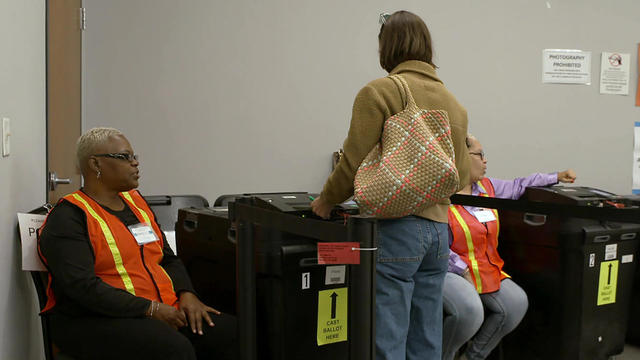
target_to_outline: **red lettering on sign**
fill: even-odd
[[[337,242],[333,243],[317,243],[318,260],[318,264],[360,264],[360,251],[355,249],[359,249],[360,244],[357,242]]]

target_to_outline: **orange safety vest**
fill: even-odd
[[[502,271],[504,263],[497,251],[499,230],[499,219],[497,210],[491,209],[496,217],[496,221],[490,221],[483,224],[472,214],[460,205],[451,205],[448,212],[449,224],[453,237],[451,250],[458,254],[468,266],[476,289],[479,294],[499,291],[501,280],[511,277]],[[484,178],[477,183],[486,193],[481,196],[495,197],[495,192],[489,178]]]
[[[160,302],[177,307],[178,301],[173,286],[172,280],[160,264],[163,258],[163,251],[162,233],[149,206],[137,190],[119,193],[126,206],[130,208],[140,222],[150,224],[156,235],[160,240],[139,246],[136,240],[127,227],[118,218],[102,208],[99,204],[81,191],[77,191],[64,197],[61,201],[67,201],[83,210],[86,215],[88,232],[95,259],[94,271],[96,275],[106,283],[114,287],[127,291],[133,295]],[[47,312],[55,306],[56,301],[51,286],[52,275],[49,273],[49,285],[47,291],[48,301],[42,312]],[[46,219],[40,230],[46,225]]]

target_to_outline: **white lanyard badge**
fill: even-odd
[[[496,217],[493,211],[488,209],[481,208],[474,211],[473,214],[477,219],[479,222],[484,223],[497,220],[496,219]]]
[[[129,230],[136,240],[139,245],[142,245],[153,242],[158,241],[159,239],[153,230],[149,223],[139,223],[134,225],[128,226]]]

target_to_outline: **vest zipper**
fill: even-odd
[[[150,277],[155,288],[158,296],[158,297],[162,303],[163,302],[160,291],[155,280],[149,270],[145,261],[144,256],[144,245],[139,245],[142,262],[144,267]]]
[[[497,268],[498,272],[502,271],[501,270],[499,266],[497,264],[493,263],[489,253],[489,249],[488,236],[489,232],[488,227],[485,222],[485,224],[484,224],[487,230],[487,240],[486,255],[488,263]],[[497,253],[498,253],[497,249],[497,245],[494,252]],[[496,255],[499,256],[499,255],[500,254]]]
[[[501,271],[499,266],[497,264],[493,263],[489,254],[489,245],[488,241],[489,235],[489,231],[487,223],[486,222],[481,224],[484,224],[486,237],[487,238],[485,252],[487,260],[487,262],[493,266],[498,269],[499,273]],[[496,248],[496,253],[497,251],[497,246]]]

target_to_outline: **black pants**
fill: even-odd
[[[203,335],[193,334],[189,327],[183,327],[178,332],[162,321],[145,318],[69,317],[59,314],[49,314],[50,322],[53,342],[65,353],[77,360],[87,359],[152,360],[164,359],[169,360],[193,360],[197,359],[232,360],[237,359],[236,318],[227,314],[219,315],[209,313],[216,326],[210,327],[203,322]]]

